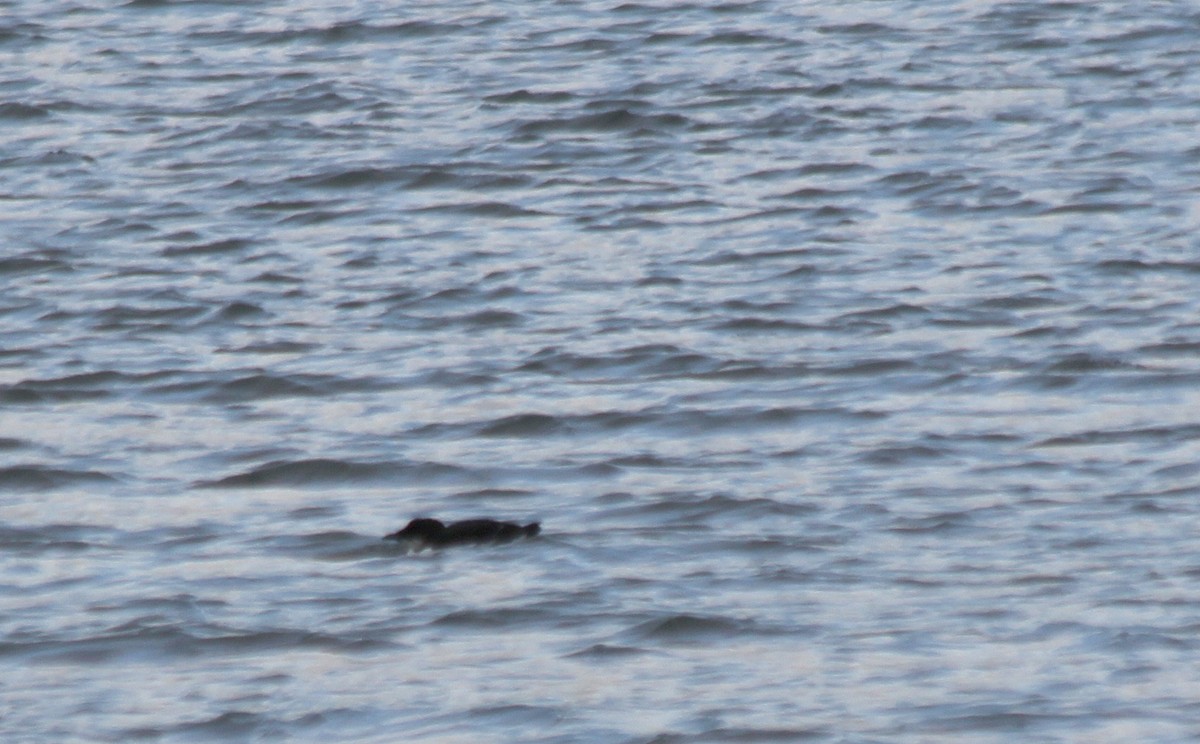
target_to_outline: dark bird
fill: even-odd
[[[488,519],[476,519],[453,522],[447,525],[438,520],[429,518],[412,519],[403,529],[385,536],[384,538],[412,544],[418,550],[426,547],[435,548],[465,544],[506,543],[522,537],[532,537],[540,533],[540,523],[535,522],[525,525]]]

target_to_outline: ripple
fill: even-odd
[[[6,686],[0,740],[256,739],[597,741],[992,740],[1183,740],[1194,737],[1195,629],[1196,394],[1200,387],[1195,125],[1196,12],[1186,4],[977,4],[717,2],[473,3],[294,5],[285,13],[231,0],[135,0],[129,3],[25,3],[0,33],[0,150],[0,491],[0,652],[20,683]],[[379,537],[409,514],[510,514],[518,507],[556,527],[530,549],[409,554]]]

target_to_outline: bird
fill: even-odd
[[[487,519],[473,519],[453,522],[448,525],[434,518],[417,518],[410,521],[402,530],[386,535],[382,538],[408,543],[418,551],[427,547],[435,549],[454,545],[500,543],[507,543],[522,537],[532,537],[540,533],[540,523],[535,522],[524,525]]]

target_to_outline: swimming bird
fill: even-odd
[[[435,548],[464,544],[506,543],[522,537],[532,537],[540,533],[540,523],[536,522],[525,525],[488,519],[475,519],[453,522],[447,525],[437,519],[425,518],[412,519],[403,529],[385,536],[384,538],[409,543],[419,550],[426,547]]]

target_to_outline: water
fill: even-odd
[[[6,742],[130,741],[557,742],[1185,741],[1200,738],[1197,684],[1200,357],[1196,185],[1200,180],[1200,12],[1186,3],[455,2],[310,4],[137,1],[0,3],[0,732]],[[512,545],[408,555],[378,539],[416,515],[543,520],[544,536]]]

